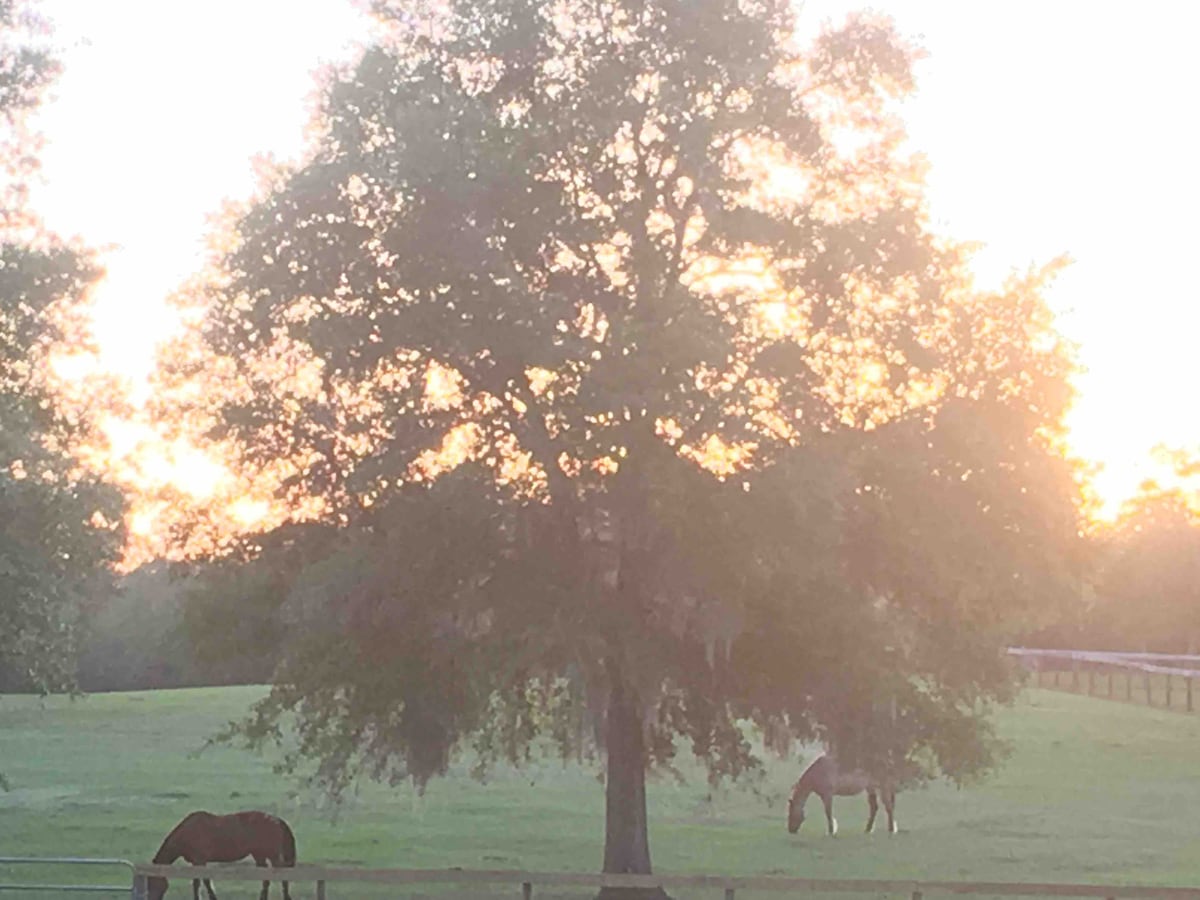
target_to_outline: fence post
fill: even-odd
[[[735,900],[735,889],[732,887],[726,887],[724,894],[725,900]]]
[[[1131,669],[1126,669],[1127,681],[1126,698],[1128,701],[1132,701],[1133,694],[1132,693],[1132,681],[1133,673]]]
[[[1172,705],[1172,677],[1169,672],[1166,676],[1166,708],[1170,709]]]
[[[1072,690],[1078,693],[1080,688],[1079,677],[1079,663],[1077,659],[1072,659]]]
[[[1088,690],[1088,695],[1091,696],[1094,694],[1094,671],[1093,667],[1089,665],[1087,672]]]
[[[135,872],[132,883],[131,890],[131,900],[147,900],[148,896],[148,880],[146,875]]]
[[[1114,672],[1110,667],[1107,672],[1107,698],[1112,699],[1114,692],[1114,688],[1113,684]]]
[[[316,900],[326,900],[326,881],[322,879],[317,881],[316,886]]]
[[[533,888],[532,883],[527,881],[522,883],[522,894],[523,900],[531,900],[533,893]]]
[[[1150,673],[1146,672],[1144,675],[1144,682],[1147,695],[1147,705],[1153,706],[1152,689],[1151,678]]]
[[[1190,676],[1186,676],[1186,696],[1187,712],[1194,712],[1193,701],[1193,678]]]

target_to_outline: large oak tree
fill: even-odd
[[[1075,574],[1075,472],[1057,451],[1072,364],[1041,298],[1042,272],[990,293],[973,289],[963,249],[931,232],[917,163],[905,157],[894,104],[913,88],[913,53],[887,22],[860,16],[800,47],[789,0],[454,0],[376,5],[387,36],[325,85],[315,152],[301,167],[278,169],[261,197],[237,218],[210,290],[194,368],[221,374],[221,386],[202,394],[219,436],[274,479],[300,520],[247,544],[250,615],[275,620],[281,656],[272,691],[241,728],[254,741],[272,740],[292,720],[299,736],[291,762],[315,761],[317,779],[336,793],[358,774],[426,783],[469,740],[479,760],[520,759],[540,734],[572,753],[598,748],[606,762],[605,872],[650,872],[645,772],[671,759],[682,736],[717,776],[737,776],[757,764],[745,729],[754,722],[777,747],[791,737],[825,737],[844,758],[914,777],[977,774],[996,758],[985,711],[1013,689],[1003,650],[1006,633],[1056,601]]]

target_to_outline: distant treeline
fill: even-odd
[[[1200,516],[1194,496],[1178,488],[1165,489],[1148,482],[1124,507],[1116,523],[1096,530],[1082,543],[1086,557],[1080,566],[1086,574],[1078,597],[1064,598],[1043,626],[1017,638],[1027,646],[1098,650],[1115,650],[1190,654],[1200,652]]]
[[[87,692],[205,686],[270,682],[288,628],[281,607],[291,588],[263,567],[226,562],[179,567],[160,562],[143,567],[118,580],[116,594],[92,600],[79,624],[78,687]],[[1113,525],[1099,529],[1082,540],[1078,569],[1086,573],[1078,596],[1057,598],[1037,623],[1012,623],[1011,643],[1034,647],[1186,653],[1200,652],[1200,518],[1187,494],[1146,485]],[[0,656],[0,693],[32,690],[32,682]]]
[[[167,563],[155,563],[139,569],[118,580],[116,592],[106,597],[92,599],[78,625],[78,689],[87,692],[96,692],[259,683],[269,682],[275,661],[270,655],[230,652],[228,646],[212,648],[212,653],[190,637],[195,619],[204,615],[211,594],[196,577],[181,575]],[[33,686],[28,678],[0,660],[0,692],[18,693],[30,691]]]

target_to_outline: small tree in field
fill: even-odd
[[[44,46],[44,28],[26,4],[0,0],[0,415],[0,690],[65,690],[73,685],[80,605],[103,584],[120,553],[122,504],[119,494],[84,473],[70,453],[83,433],[84,423],[60,402],[51,385],[48,362],[55,347],[80,340],[79,303],[98,271],[89,255],[46,234],[26,205],[27,181],[36,168],[36,141],[26,122],[59,68]]]
[[[1075,534],[1073,469],[1055,452],[1071,364],[1039,296],[1040,274],[986,295],[972,290],[961,249],[930,234],[916,168],[903,157],[892,103],[912,89],[912,53],[887,23],[859,16],[800,49],[787,0],[451,0],[443,4],[378,3],[388,37],[325,87],[317,151],[302,168],[277,171],[264,196],[237,219],[201,332],[225,388],[208,392],[218,433],[279,480],[280,496],[305,517],[249,545],[256,618],[275,616],[282,654],[272,691],[242,728],[252,740],[270,740],[293,713],[299,740],[292,764],[315,759],[318,779],[336,793],[358,773],[425,784],[468,739],[482,761],[523,758],[535,737],[550,736],[566,753],[602,749],[606,768],[605,872],[650,872],[645,776],[685,738],[718,778],[757,766],[744,726],[755,722],[773,743],[824,735],[843,757],[917,777],[979,773],[995,759],[985,709],[1013,687],[1003,653],[1005,634],[1069,583]]]

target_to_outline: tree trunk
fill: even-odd
[[[652,872],[648,840],[645,776],[646,763],[640,703],[634,692],[622,677],[616,665],[610,665],[611,691],[605,729],[607,764],[606,787],[606,833],[603,872],[648,874]],[[598,896],[599,900],[661,900],[668,895],[661,889],[602,888]]]

